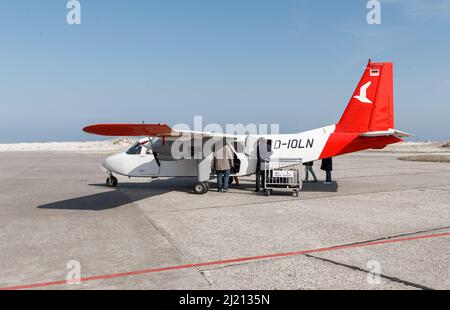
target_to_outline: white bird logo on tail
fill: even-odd
[[[371,86],[372,82],[370,80],[369,82],[362,86],[361,86],[360,90],[360,94],[356,96],[353,97],[357,99],[361,102],[364,103],[373,103],[372,101],[367,98],[367,89]]]

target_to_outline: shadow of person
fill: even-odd
[[[171,178],[173,179],[155,180],[149,183],[147,182],[140,183],[124,182],[120,183],[116,189],[112,189],[89,195],[82,196],[45,204],[36,207],[42,209],[69,210],[99,211],[116,208],[127,204],[155,196],[162,195],[169,192],[190,190],[194,181],[184,178]],[[105,184],[89,184],[89,186],[106,189],[109,189]]]

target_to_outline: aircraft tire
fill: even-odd
[[[113,176],[109,176],[106,181],[106,185],[109,187],[116,187],[118,183],[118,182],[117,178]]]
[[[193,188],[195,194],[205,194],[208,190],[207,185],[206,187],[205,182],[196,182]]]

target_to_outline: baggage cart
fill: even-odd
[[[302,186],[302,182],[303,164],[301,159],[272,159],[268,162],[264,162],[261,166],[264,179],[263,182],[263,187],[267,195],[270,196],[273,190],[292,192],[292,195],[298,197]]]

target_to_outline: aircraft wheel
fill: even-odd
[[[208,190],[208,188],[205,182],[198,182],[194,185],[193,189],[195,194],[205,194]]]
[[[106,181],[106,185],[109,187],[116,187],[118,183],[118,182],[117,178],[113,176],[109,176]]]

